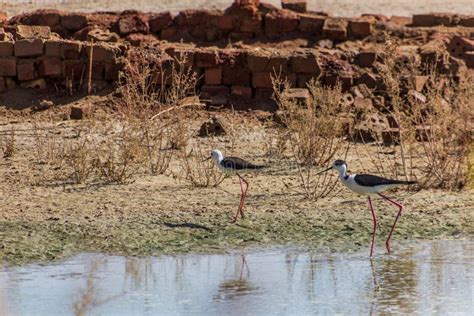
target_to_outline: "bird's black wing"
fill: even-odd
[[[255,170],[259,169],[264,168],[264,166],[258,165],[253,164],[240,158],[236,157],[227,157],[222,160],[221,164],[224,168],[228,169],[232,169],[237,171],[239,170],[243,170],[248,169]]]
[[[374,175],[366,174],[357,174],[354,178],[355,182],[361,186],[372,187],[379,185],[401,184],[412,184],[416,182],[414,181],[409,181],[397,180],[389,179]]]

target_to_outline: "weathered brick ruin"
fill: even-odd
[[[145,13],[135,11],[103,12],[88,14],[43,10],[12,17],[4,21],[0,33],[0,92],[15,87],[30,87],[45,88],[52,84],[63,84],[67,80],[84,82],[87,77],[90,48],[94,44],[92,78],[96,84],[114,83],[131,47],[139,46],[164,52],[172,57],[182,53],[186,54],[189,64],[202,78],[197,86],[201,96],[213,104],[232,104],[241,108],[276,110],[270,99],[272,92],[271,74],[277,71],[286,77],[295,88],[305,88],[307,82],[314,77],[329,85],[340,82],[344,90],[352,94],[352,101],[364,106],[381,101],[375,92],[383,90],[384,84],[377,67],[384,62],[384,42],[391,37],[399,38],[404,43],[397,48],[397,63],[421,67],[434,64],[438,72],[462,81],[471,76],[474,65],[474,16],[464,16],[453,14],[425,14],[408,17],[365,15],[355,18],[333,17],[323,12],[307,12],[305,1],[282,1],[283,10],[256,0],[236,0],[226,11],[212,10],[186,10],[174,15],[169,12]],[[414,83],[414,94],[419,98],[428,79],[425,75],[407,79]]]

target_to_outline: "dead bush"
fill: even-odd
[[[3,132],[0,135],[0,147],[2,150],[4,159],[5,158],[9,158],[13,157],[13,156],[16,151],[16,142],[15,131],[13,128],[9,131]]]

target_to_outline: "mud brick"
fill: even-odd
[[[309,14],[300,14],[299,30],[305,33],[321,35],[323,27],[326,17],[322,16],[318,16]]]
[[[105,76],[105,64],[102,62],[93,62],[92,65],[92,74],[91,78],[95,80],[103,80]],[[88,78],[88,69],[87,69],[85,77]]]
[[[354,100],[353,105],[356,110],[361,112],[363,113],[367,113],[370,111],[371,111],[375,110],[373,106],[372,100],[367,98],[355,97]]]
[[[465,16],[461,17],[461,18],[459,22],[459,26],[460,25],[467,27],[474,27],[474,16]]]
[[[349,21],[348,29],[349,33],[349,36],[351,36],[355,38],[364,38],[371,35],[375,22],[374,20],[370,20],[367,18],[365,19],[353,20]]]
[[[466,37],[454,36],[449,43],[447,48],[449,52],[452,56],[460,58],[464,58],[465,52],[470,51],[474,51],[474,39],[470,39]]]
[[[49,40],[50,41],[45,41],[44,45],[45,47],[45,55],[51,57],[60,57],[61,55],[61,41]]]
[[[213,86],[203,85],[201,88],[201,99],[208,101],[213,105],[218,105],[227,103],[227,98],[230,92],[230,91],[229,87],[221,85],[219,86]]]
[[[307,11],[307,1],[305,0],[282,0],[281,3],[281,5],[283,9],[287,9],[295,12],[304,13]]]
[[[405,26],[413,23],[413,19],[411,17],[399,16],[394,16],[392,15],[389,20],[390,22],[398,25]]]
[[[61,16],[61,26],[70,31],[77,31],[83,28],[87,25],[87,20],[85,15],[83,14],[70,13]]]
[[[219,63],[218,56],[218,52],[214,50],[210,50],[208,51],[200,51],[196,52],[195,57],[195,63],[196,67],[201,68],[213,68],[217,67]]]
[[[0,57],[4,57],[13,56],[13,50],[14,46],[13,42],[5,41],[0,41]]]
[[[259,88],[255,89],[255,98],[260,99],[267,100],[272,98],[274,92],[272,88]]]
[[[70,42],[62,41],[60,47],[60,54],[62,59],[79,59],[81,55],[82,45],[80,42]]]
[[[364,51],[358,53],[355,59],[355,63],[359,66],[365,68],[371,67],[376,60],[377,56],[376,52],[372,51]]]
[[[222,69],[218,68],[209,68],[205,69],[205,84],[208,85],[221,85],[222,83]]]
[[[232,86],[231,89],[231,94],[239,96],[244,98],[249,99],[252,97],[252,89],[251,87],[241,86]]]
[[[189,10],[184,10],[179,12],[175,19],[176,23],[180,26],[197,26],[206,22],[208,18],[209,20],[208,12],[204,10],[187,9]]]
[[[111,81],[115,81],[119,78],[119,74],[123,69],[125,64],[122,60],[111,63],[105,63],[105,80]]]
[[[308,89],[304,88],[292,88],[290,89],[284,93],[284,97],[290,99],[290,100],[294,100],[299,104],[304,106],[308,106],[311,105],[312,101],[311,95]]]
[[[16,28],[16,38],[17,40],[24,39],[38,39],[36,38],[45,39],[49,39],[51,35],[51,31],[49,26],[41,26],[21,25],[17,25]]]
[[[34,12],[33,11],[29,17],[28,22],[23,24],[34,25],[42,25],[52,27],[56,25],[60,24],[60,12],[56,10],[51,10],[45,9],[47,10],[38,10]]]
[[[448,14],[438,13],[435,13],[431,14],[417,14],[413,15],[413,26],[423,26],[427,27],[431,26],[442,25],[448,26],[450,25],[452,20],[452,16]]]
[[[39,39],[23,39],[25,40],[20,40],[15,42],[14,47],[14,53],[16,57],[31,57],[38,56],[43,54],[43,46],[44,48],[43,40]]]
[[[323,28],[323,37],[338,41],[346,40],[347,38],[347,32],[348,22],[345,20],[338,18],[327,18],[325,21]]]
[[[0,76],[6,76],[15,77],[17,73],[17,59],[13,57],[8,57],[4,58],[0,58]]]
[[[178,33],[178,28],[173,26],[166,28],[161,31],[160,38],[164,40],[170,40],[174,38]]]
[[[466,66],[469,68],[473,69],[474,67],[474,51],[470,51],[472,52],[466,52],[465,54],[465,58]]]
[[[253,53],[249,53],[247,56],[247,67],[253,72],[265,72],[263,71],[271,72],[275,72],[279,73],[280,71],[284,73],[288,73],[288,58],[284,57],[268,56],[264,56]]]
[[[318,61],[317,56],[316,56],[312,54],[304,54],[306,55],[301,55],[295,56],[291,58],[291,69],[293,72],[300,73],[309,73],[315,75],[313,76],[318,76],[321,72],[321,68]]]
[[[19,60],[17,66],[17,76],[18,80],[23,81],[27,81],[32,80],[36,78],[35,67],[35,60],[29,59],[25,59],[27,60]]]
[[[217,16],[213,21],[213,25],[220,30],[226,31],[230,31],[234,29],[234,21],[232,16],[224,15],[220,16]]]
[[[38,67],[38,74],[41,76],[61,76],[62,72],[62,67],[61,60],[57,57],[44,57],[39,60]]]
[[[376,75],[369,72],[366,72],[360,76],[356,81],[356,84],[362,84],[366,85],[369,89],[375,89],[379,83],[379,82],[381,79],[377,76]]]
[[[291,11],[287,10],[278,10],[272,12],[265,15],[265,34],[269,37],[273,38],[286,33],[295,31],[297,29],[299,21],[299,16],[295,13]]]
[[[149,28],[148,23],[145,16],[139,15],[126,15],[121,17],[120,17],[117,23],[118,33],[125,36],[134,33],[139,33],[146,34],[149,32]]]
[[[344,92],[348,91],[353,84],[353,78],[351,74],[349,73],[330,73],[332,74],[327,74],[324,79],[325,83],[330,86],[335,86],[338,82],[341,86],[341,88],[343,92]]]
[[[93,46],[92,57],[93,61],[100,61],[109,63],[114,61],[114,60],[120,53],[120,49],[116,46],[109,44],[103,43],[99,43],[101,44],[95,45]],[[89,58],[90,54],[91,45],[86,45],[85,48],[87,59]]]
[[[312,80],[311,79],[315,78],[317,77],[310,74],[298,74],[297,76],[296,83],[296,87],[301,88],[306,88],[308,83]]]
[[[225,67],[223,70],[222,74],[222,78],[223,84],[228,85],[232,85],[249,86],[250,84],[251,78],[251,74],[249,70],[245,68],[237,67],[238,68],[230,67]]]
[[[91,111],[91,107],[90,105],[86,105],[84,106],[72,106],[70,112],[70,118],[76,120],[80,120],[85,118],[90,115]]]
[[[166,12],[162,12],[158,14],[154,15],[149,19],[149,23],[150,31],[153,33],[157,33],[170,26],[172,22],[172,17],[171,13],[168,11]]]
[[[384,145],[399,144],[400,142],[401,137],[400,136],[400,129],[396,128],[388,128],[381,131],[381,135]]]
[[[270,72],[256,72],[252,74],[252,86],[256,88],[272,88],[273,86],[272,80],[271,77],[272,73]]]
[[[5,79],[2,77],[0,77],[0,93],[4,92],[5,90],[6,92],[6,86]]]
[[[76,80],[81,79],[85,73],[87,65],[81,60],[77,59],[76,60],[70,59],[68,60],[63,60],[62,63],[62,68],[63,76],[68,78],[72,78]]]
[[[262,20],[260,19],[246,19],[242,20],[240,25],[238,29],[239,33],[243,34],[247,34],[251,37],[255,34],[257,34],[261,32],[262,28]]]

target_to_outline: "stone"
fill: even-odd
[[[82,106],[72,106],[70,110],[70,119],[77,120],[79,120],[84,119],[90,115],[91,111],[91,106],[89,105],[84,105]]]
[[[221,85],[222,83],[222,69],[220,68],[206,68],[204,74],[204,80],[206,85]]]
[[[407,95],[409,99],[411,102],[416,103],[426,103],[427,101],[427,100],[426,96],[419,92],[415,90],[410,90]]]
[[[4,57],[13,56],[14,50],[14,46],[13,42],[5,41],[0,41],[0,57]]]
[[[466,63],[466,66],[471,69],[474,69],[474,51],[470,51],[472,52],[466,52],[465,55],[464,59]]]
[[[62,64],[60,59],[56,57],[44,57],[39,60],[38,67],[38,74],[41,76],[61,76],[62,72]]]
[[[92,57],[93,61],[98,61],[103,62],[110,63],[114,61],[116,57],[120,55],[120,48],[114,44],[100,43],[98,44],[93,45]],[[90,54],[91,45],[86,45],[85,47],[87,58],[89,58]]]
[[[465,16],[461,17],[460,22],[459,20],[459,25],[467,27],[474,27],[474,16]]]
[[[463,58],[465,57],[465,53],[469,51],[474,51],[474,39],[470,39],[466,37],[454,36],[449,43],[447,47],[447,49],[452,56],[459,58]]]
[[[15,30],[16,38],[17,40],[26,39],[38,39],[36,38],[45,39],[50,39],[51,35],[51,31],[49,26],[39,26],[21,25],[17,25]]]
[[[120,37],[118,34],[107,29],[105,30],[97,28],[98,29],[93,29],[88,32],[87,35],[87,41],[92,41],[92,39],[95,43],[100,42],[106,42],[115,43],[119,41]]]
[[[171,24],[173,19],[171,14],[168,10],[167,12],[162,12],[152,16],[148,21],[150,30],[153,33],[158,33],[162,31],[163,29],[168,28]]]
[[[13,57],[7,57],[5,58],[0,58],[0,76],[15,77],[17,73],[17,59]]]
[[[366,86],[371,89],[375,89],[378,85],[382,79],[376,75],[372,73],[368,72],[364,72],[356,81],[356,84],[363,84]]]
[[[27,81],[32,80],[36,78],[35,67],[35,61],[31,59],[21,59],[18,61],[17,68],[17,76],[18,80],[23,81]]]
[[[429,79],[429,76],[421,76],[418,75],[414,76],[414,85],[415,91],[420,92],[422,92],[426,85]]]
[[[223,15],[222,16],[218,16],[214,19],[213,20],[213,25],[218,29],[224,31],[230,31],[234,29],[234,21],[232,17],[233,16]]]
[[[66,30],[71,31],[77,31],[83,28],[87,25],[87,20],[85,15],[83,14],[74,13],[70,13],[61,16],[61,26],[65,28]]]
[[[198,135],[201,137],[216,136],[225,135],[227,134],[225,125],[221,122],[221,120],[216,117],[212,117],[201,125]]]
[[[14,55],[17,57],[31,57],[38,56],[43,54],[43,46],[44,48],[43,40],[39,39],[25,39],[23,40],[19,40],[15,42],[14,47]]]
[[[285,9],[300,13],[305,13],[307,10],[307,1],[305,0],[281,0],[281,5],[283,9]]]

